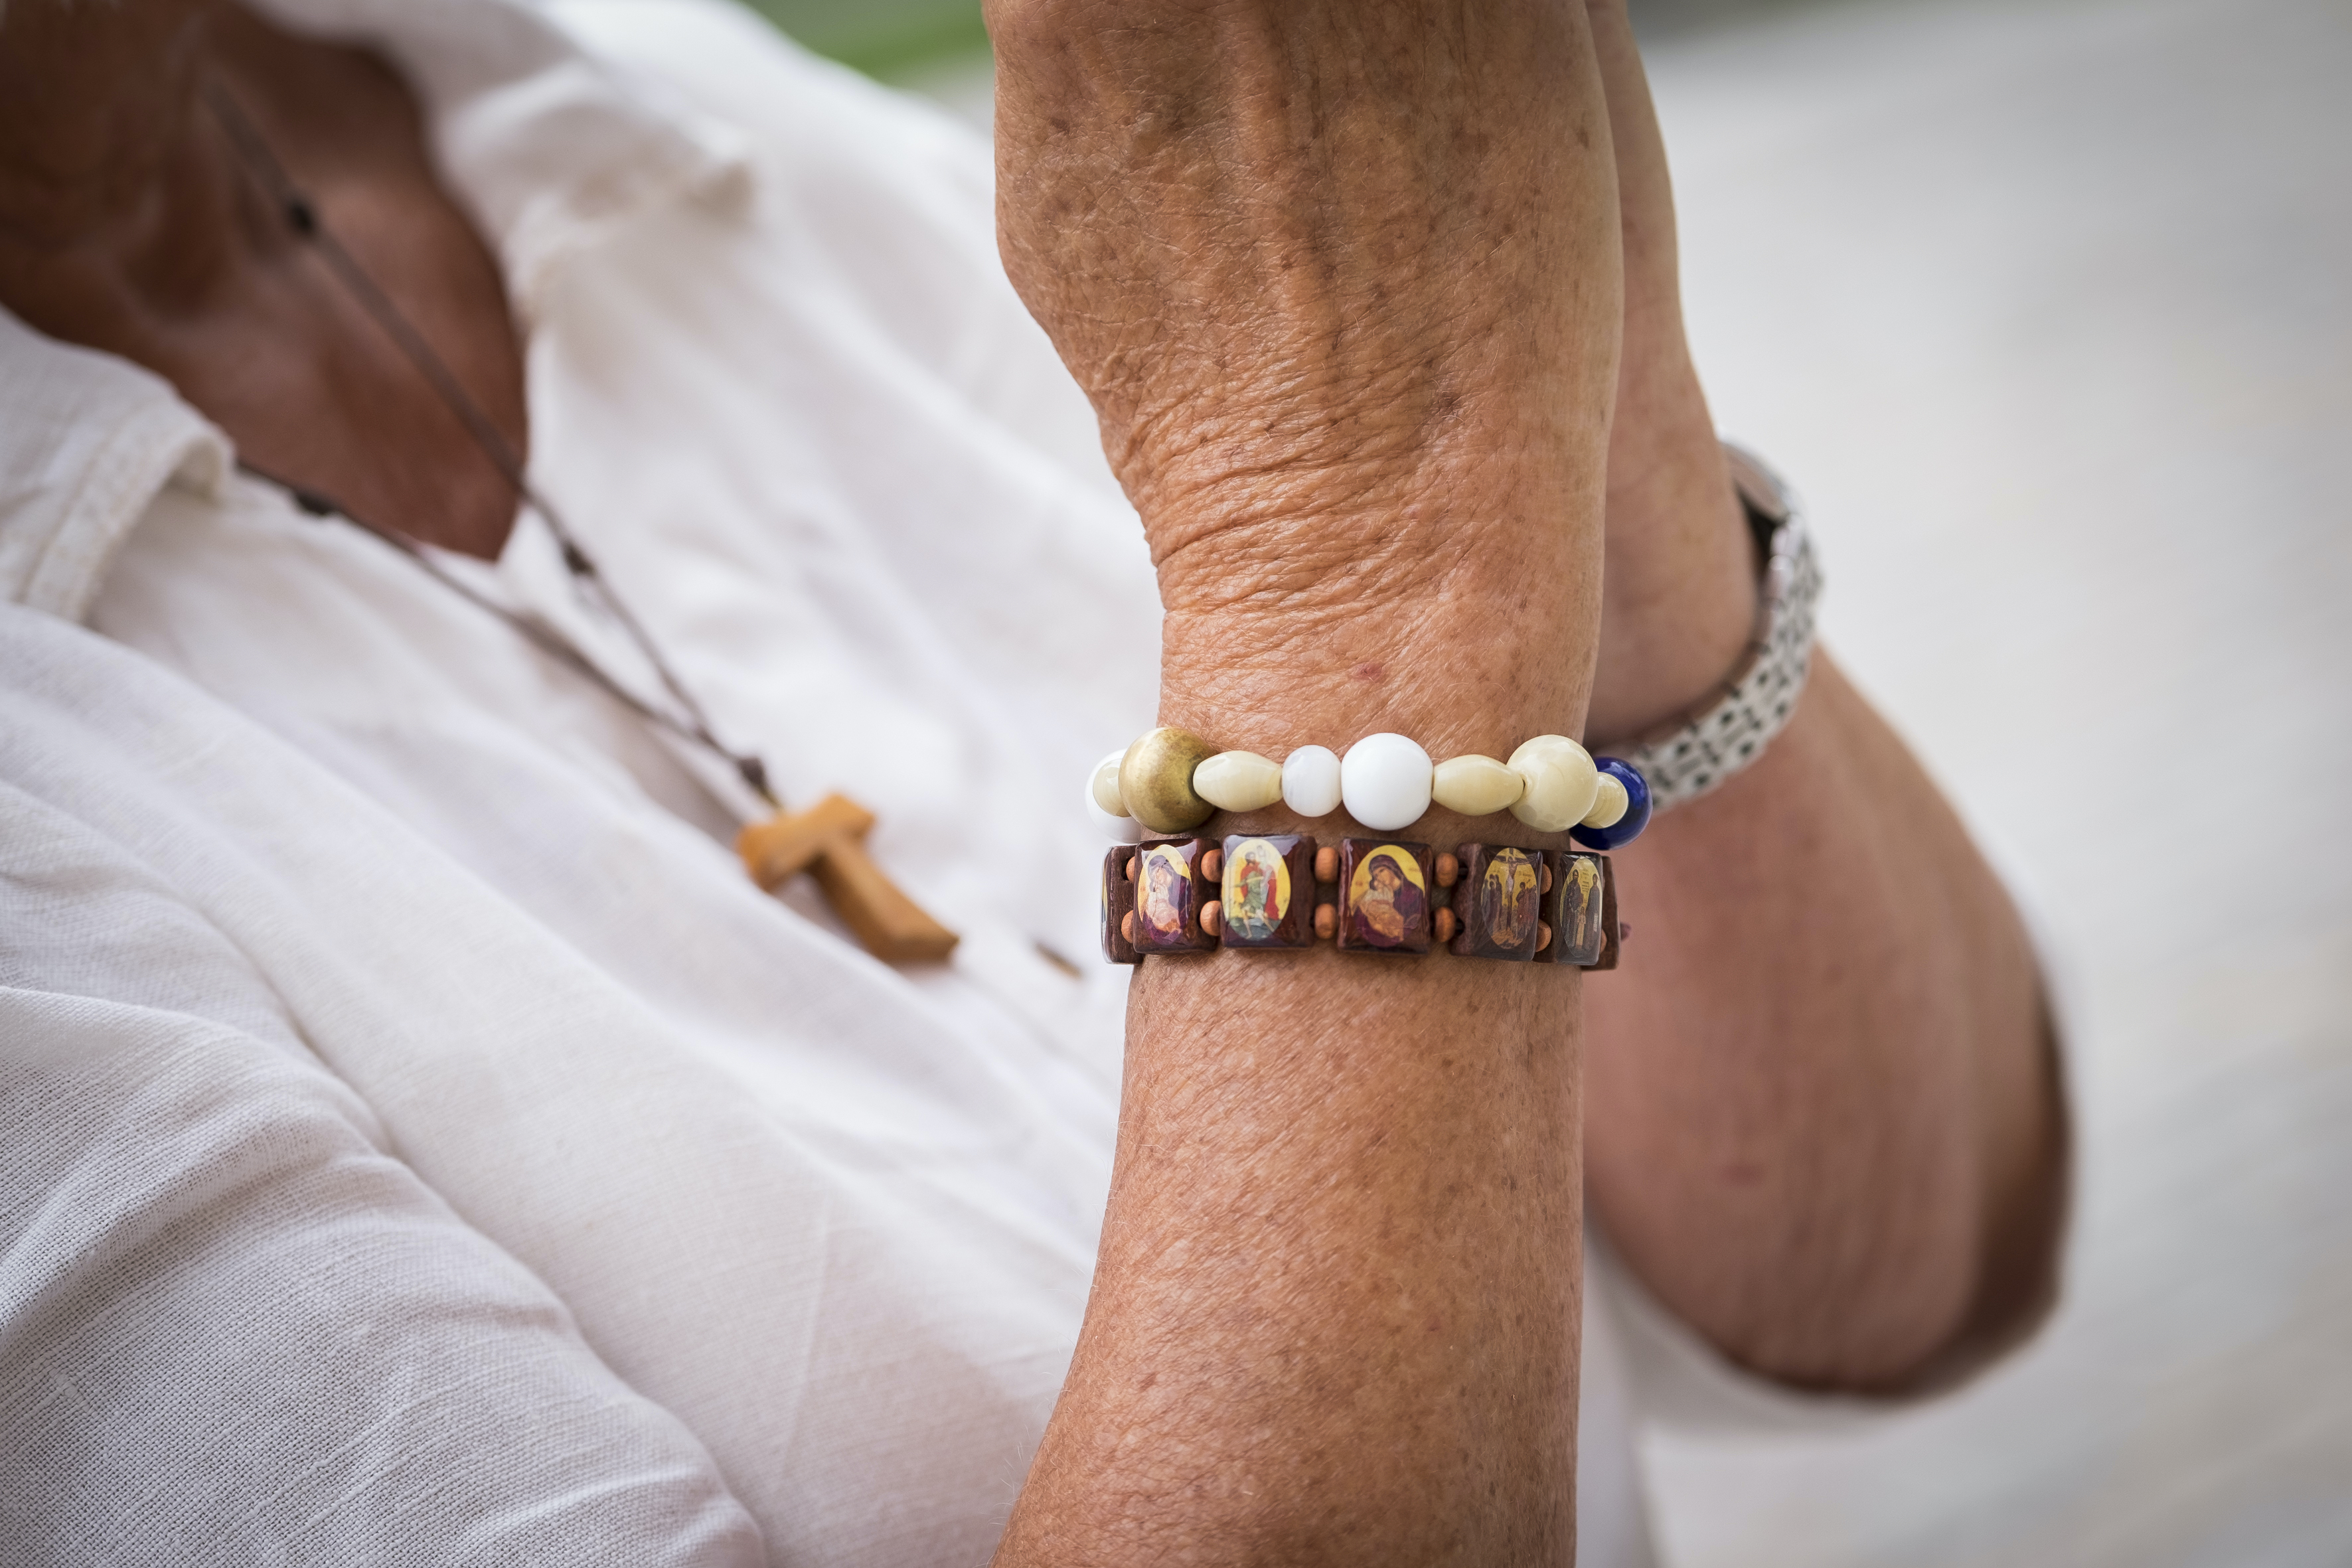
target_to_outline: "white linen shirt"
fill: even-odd
[[[1064,1376],[1084,1308],[1113,1144],[1126,974],[1096,953],[1096,840],[1076,795],[1090,763],[1153,721],[1159,607],[1139,528],[1104,466],[1090,411],[1001,274],[986,148],[943,116],[807,57],[719,0],[268,0],[284,25],[379,46],[419,91],[442,172],[500,256],[526,331],[532,470],[730,739],[762,752],[788,801],[844,790],[878,812],[877,858],[964,940],[949,966],[893,972],[856,949],[810,889],[762,896],[731,854],[737,786],[378,542],[236,474],[222,435],[147,372],[0,323],[0,1536],[39,1563],[980,1563],[991,1552]],[[1649,1561],[1633,1451],[1633,1366],[1705,1360],[1604,1268],[1595,1268],[1585,1321],[1580,1561],[1603,1566]],[[574,603],[544,530],[527,514],[498,563],[452,563],[641,679],[627,645]]]

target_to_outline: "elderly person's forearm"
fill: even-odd
[[[2014,910],[1940,795],[1888,727],[1820,651],[1797,716],[1756,765],[1703,800],[1661,818],[1624,859],[1641,909],[1624,967],[1592,985],[1588,1173],[1595,1211],[1643,1281],[1718,1345],[1757,1370],[1809,1385],[1898,1387],[1950,1368],[2028,1321],[2050,1283],[2063,1193],[2064,1127],[2035,967]],[[1601,739],[1638,731],[1701,693],[1738,656],[1754,616],[1757,567],[1685,342],[1675,274],[1675,225],[1664,154],[1622,0],[1592,0],[1590,9],[1608,92],[1623,201],[1626,270],[1624,357],[1610,458],[1606,605],[1591,731]]]
[[[1604,451],[1617,338],[1618,245],[1604,109],[1580,15],[1552,5],[1004,4],[992,11],[999,54],[1000,212],[1007,267],[1101,415],[1107,452],[1146,522],[1167,608],[1161,718],[1263,753],[1391,729],[1445,750],[1504,753],[1530,734],[1580,731],[1596,637]],[[1002,1562],[1567,1560],[1571,1552],[1580,1219],[1578,975],[1531,966],[1385,963],[1325,950],[1145,966],[1134,985],[1118,1155],[1092,1302],[1069,1379],[1002,1548]],[[1414,829],[1432,841],[1535,835],[1438,815]],[[1271,830],[1298,826],[1276,809],[1242,821]]]

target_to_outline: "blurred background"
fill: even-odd
[[[1953,793],[2044,927],[2070,1027],[2081,1177],[2068,1295],[2046,1334],[1958,1396],[1841,1436],[1647,1444],[1655,1527],[1673,1565],[2341,1565],[2352,1563],[2352,0],[1633,0],[1677,176],[1691,336],[1722,427],[1780,466],[1810,503],[1829,574],[1823,634]],[[990,76],[977,5],[951,0],[755,0],[808,46],[931,97],[985,131]]]

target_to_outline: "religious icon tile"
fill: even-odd
[[[1302,835],[1231,836],[1223,839],[1220,893],[1223,944],[1227,947],[1261,950],[1303,948],[1313,944],[1316,889],[1313,863],[1317,847],[1313,838]]]
[[[1589,968],[1599,964],[1605,945],[1604,930],[1612,910],[1608,895],[1608,857],[1579,851],[1553,851],[1554,895],[1549,901],[1554,940],[1549,954],[1539,960]]]
[[[1139,963],[1139,955],[1123,931],[1123,922],[1134,910],[1134,889],[1126,867],[1136,852],[1134,847],[1118,844],[1105,855],[1101,877],[1101,943],[1106,959],[1112,963],[1133,964]]]
[[[1456,850],[1462,871],[1452,891],[1452,906],[1460,928],[1449,949],[1457,955],[1518,962],[1533,962],[1538,944],[1538,930],[1545,901],[1541,888],[1547,877],[1543,853],[1538,850],[1467,843]]]
[[[1340,840],[1338,870],[1337,943],[1341,949],[1360,952],[1421,954],[1430,951],[1433,873],[1431,850],[1427,844],[1352,837]]]
[[[1193,952],[1215,948],[1216,939],[1202,929],[1199,919],[1202,907],[1216,895],[1215,884],[1207,877],[1203,861],[1213,843],[1201,837],[1147,839],[1135,847],[1133,945],[1139,955]]]

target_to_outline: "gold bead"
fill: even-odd
[[[1127,749],[1118,773],[1119,795],[1129,815],[1151,831],[1164,834],[1185,833],[1206,820],[1215,808],[1192,788],[1192,772],[1216,750],[1201,738],[1180,729],[1163,726],[1148,732]]]

